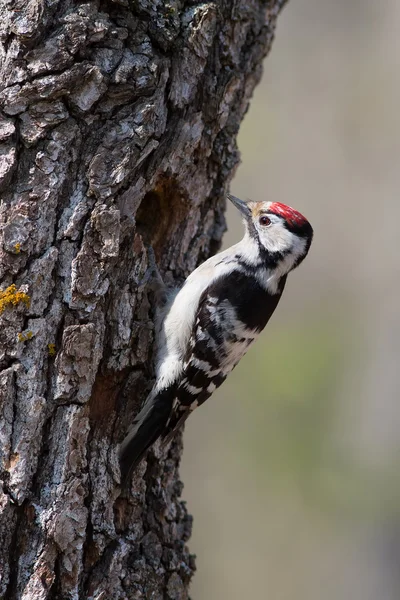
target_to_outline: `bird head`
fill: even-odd
[[[307,219],[300,213],[289,206],[278,202],[270,202],[264,201],[256,202],[252,201],[246,202],[228,194],[228,198],[243,215],[248,236],[253,243],[257,243],[261,254],[266,254],[273,261],[284,259],[288,272],[298,266],[307,255],[312,241],[313,230]]]

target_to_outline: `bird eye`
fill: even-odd
[[[260,226],[261,225],[265,227],[270,225],[271,223],[271,221],[268,216],[262,215],[259,219]]]

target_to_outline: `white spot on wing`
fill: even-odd
[[[202,388],[197,388],[191,385],[187,382],[184,385],[185,389],[191,394],[193,395],[197,395],[202,392]]]
[[[191,364],[203,372],[209,377],[212,377],[220,372],[219,369],[212,369],[212,365],[206,361],[199,359],[195,356],[193,356],[190,361]]]

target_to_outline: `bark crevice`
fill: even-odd
[[[224,228],[224,195],[239,159],[235,138],[261,71],[261,63],[272,42],[277,15],[284,2],[279,0],[226,3],[147,0],[75,3],[59,0],[49,3],[34,0],[14,6],[4,5],[0,25],[0,291],[12,285],[31,300],[8,305],[0,314],[0,596],[6,600],[137,598],[185,600],[195,565],[187,547],[192,521],[183,502],[179,468],[183,440],[178,434],[166,453],[156,444],[134,474],[129,490],[120,490],[116,447],[149,390],[153,379],[154,308],[150,289],[142,282],[149,266],[147,247],[151,244],[167,286],[179,284],[196,265],[218,249]]]

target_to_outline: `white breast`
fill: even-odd
[[[232,271],[236,265],[229,259],[234,257],[240,247],[239,243],[207,260],[196,269],[191,274],[186,280],[183,286],[175,296],[167,310],[160,333],[159,347],[156,366],[157,388],[162,389],[176,380],[183,366],[182,358],[185,354],[189,338],[192,330],[200,299],[204,291],[218,278]]]

